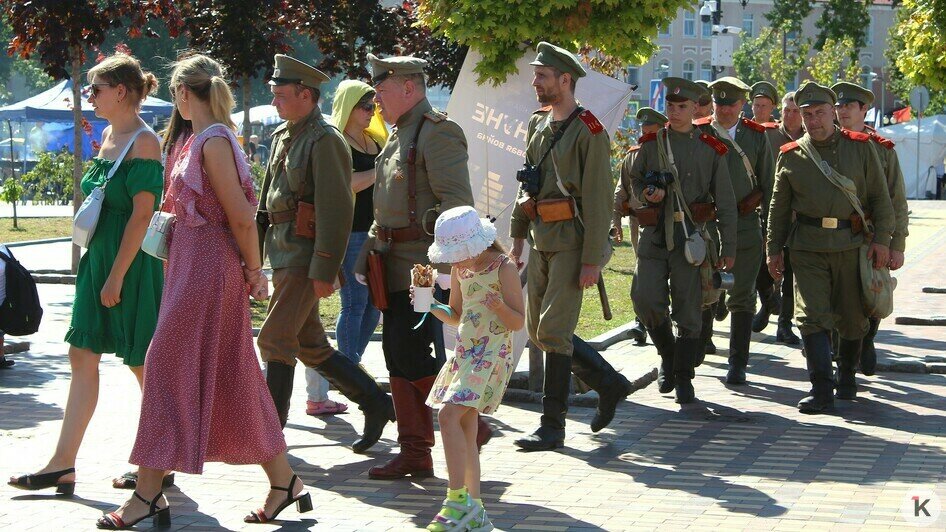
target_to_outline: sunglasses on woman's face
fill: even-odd
[[[373,112],[375,109],[375,103],[371,101],[365,101],[367,102],[363,102],[357,106],[357,108],[367,112]]]
[[[90,89],[92,96],[97,97],[102,89],[102,87],[112,87],[112,85],[107,83],[94,83],[90,85]]]

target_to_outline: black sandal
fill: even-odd
[[[28,474],[17,477],[15,481],[8,481],[8,485],[20,489],[33,491],[47,488],[56,487],[57,494],[70,495],[74,495],[75,482],[58,482],[61,477],[70,474],[75,473],[75,468],[70,468],[59,471],[37,474]]]
[[[113,479],[113,488],[118,489],[136,489],[137,485],[138,477],[137,471],[130,471],[119,477]],[[162,484],[162,488],[169,488],[175,484],[175,475],[173,472],[163,477]]]
[[[287,498],[275,511],[272,516],[266,516],[264,507],[255,510],[244,518],[244,522],[249,523],[267,523],[275,519],[282,511],[295,502],[299,513],[303,513],[313,510],[310,493],[303,492],[298,496],[293,498],[291,494],[291,490],[295,482],[299,478],[294,473],[288,487],[284,488],[283,487],[271,486],[272,490],[284,491],[287,492]]]
[[[149,513],[146,515],[132,522],[126,522],[115,512],[111,512],[98,519],[96,525],[98,529],[116,530],[125,529],[133,527],[138,523],[150,517],[153,518],[153,526],[160,527],[170,527],[171,521],[170,507],[158,508],[157,502],[163,495],[163,491],[158,493],[150,502],[142,497],[136,490],[133,495],[142,502],[149,505]]]

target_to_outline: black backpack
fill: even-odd
[[[39,327],[43,313],[38,294],[36,284],[29,271],[14,258],[8,248],[6,254],[0,251],[0,259],[6,263],[5,270],[5,288],[6,296],[0,307],[0,329],[5,333],[15,336],[22,336],[36,333]]]

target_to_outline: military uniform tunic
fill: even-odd
[[[631,213],[635,209],[643,206],[642,202],[632,193],[630,171],[637,154],[640,149],[640,139],[638,139],[638,144],[630,148],[622,163],[620,176],[614,191],[614,199],[612,227],[621,228],[622,220],[624,216],[624,204],[627,203]]]
[[[577,203],[579,216],[570,220],[545,223],[540,216],[531,222],[518,203],[512,211],[510,235],[518,239],[528,238],[532,247],[527,271],[528,283],[527,329],[534,344],[547,353],[571,355],[573,350],[572,337],[577,324],[582,302],[582,291],[579,280],[582,264],[602,266],[609,260],[611,251],[609,239],[614,186],[610,165],[610,143],[607,132],[590,112],[584,110],[568,127],[540,167],[541,177],[540,190],[535,200],[560,199],[567,197],[559,187],[556,177]],[[553,137],[564,121],[553,121],[551,108],[544,108],[533,115],[528,126],[527,161],[535,165],[548,149]]]
[[[260,332],[258,344],[264,361],[274,360],[292,366],[297,356],[306,366],[315,367],[335,352],[326,338],[319,316],[318,303],[311,280],[334,283],[343,259],[349,236],[354,207],[351,186],[352,163],[348,145],[337,128],[326,122],[317,107],[310,114],[300,120],[283,124],[273,134],[273,149],[261,192],[260,207],[273,214],[295,210],[298,201],[313,203],[315,208],[315,240],[295,235],[295,219],[270,225],[263,236],[264,254],[268,255],[273,271],[274,292],[270,300],[267,318]]]
[[[680,337],[699,339],[701,327],[702,290],[699,267],[690,265],[684,256],[682,224],[674,222],[673,227],[674,250],[668,250],[660,227],[642,227],[639,245],[637,269],[631,293],[635,311],[648,330],[656,329],[671,316],[678,326]],[[684,202],[688,204],[698,202],[715,203],[717,210],[717,223],[721,240],[721,255],[733,257],[736,253],[736,211],[727,158],[714,148],[714,142],[725,154],[725,147],[695,127],[689,133],[682,133],[666,128],[654,136],[647,136],[630,169],[631,184],[634,195],[644,202],[644,176],[650,171],[670,171],[660,160],[657,142],[662,142],[666,131],[677,169]],[[661,203],[666,208],[676,209],[671,189]]]
[[[882,164],[888,190],[891,200],[895,215],[895,226],[890,245],[891,250],[904,252],[906,238],[909,234],[908,227],[908,207],[902,170],[892,141],[881,136],[872,128],[868,127],[866,131],[871,137],[871,143],[875,147]]]
[[[776,167],[776,179],[769,215],[767,252],[770,257],[779,254],[785,244],[790,249],[798,302],[796,314],[801,332],[805,335],[837,329],[842,338],[853,340],[862,338],[867,330],[867,321],[861,301],[858,252],[864,241],[864,232],[856,234],[850,229],[830,229],[792,221],[792,213],[813,218],[835,218],[848,221],[855,211],[845,195],[832,184],[797,144],[793,142],[783,146]],[[856,185],[858,197],[866,213],[872,217],[875,229],[874,242],[889,246],[895,225],[893,212],[882,169],[869,144],[867,135],[837,130],[825,141],[811,141],[822,159]]]

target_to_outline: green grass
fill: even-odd
[[[21,218],[17,219],[17,228],[13,228],[13,218],[0,218],[0,243],[6,243],[51,238],[72,236],[72,217]]]
[[[600,302],[597,289],[589,289],[584,292],[582,311],[576,333],[583,338],[590,339],[632,320],[635,316],[630,297],[630,288],[636,265],[636,257],[629,243],[616,246],[614,255],[604,271],[604,276],[614,319],[607,321],[603,320]],[[338,293],[320,302],[320,314],[323,324],[327,330],[333,329],[340,309]],[[267,303],[251,301],[251,310],[254,327],[259,327],[265,318]]]

